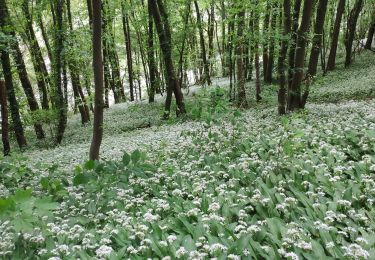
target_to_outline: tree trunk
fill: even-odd
[[[125,40],[126,50],[127,63],[128,69],[128,75],[130,91],[130,101],[134,101],[134,82],[133,75],[134,77],[132,58],[132,49],[131,44],[130,29],[128,15],[125,9],[125,4],[124,0],[121,0],[122,18],[124,36]]]
[[[91,29],[92,28],[93,20],[93,12],[92,1],[94,0],[87,0],[87,9],[89,20],[89,24]]]
[[[290,43],[289,51],[288,64],[289,69],[288,70],[288,90],[290,89],[292,82],[294,73],[295,65],[294,63],[296,46],[297,40],[297,33],[299,22],[301,3],[302,5],[302,0],[295,0],[294,4],[294,8],[292,18],[292,27]]]
[[[268,56],[267,69],[266,73],[265,82],[270,83],[272,83],[272,79],[274,60],[275,38],[274,34],[276,34],[277,11],[278,7],[277,8],[277,4],[274,4],[273,7],[272,11],[271,24],[270,31],[272,35],[270,35],[269,55]]]
[[[339,0],[338,6],[337,8],[335,22],[333,32],[331,38],[330,52],[329,55],[327,63],[326,71],[330,71],[334,69],[335,67],[335,63],[337,48],[339,35],[340,31],[342,16],[345,9],[345,0]]]
[[[71,77],[71,81],[73,90],[74,100],[75,98],[75,103],[78,107],[81,117],[81,121],[83,125],[89,122],[90,120],[90,116],[89,111],[82,89],[82,85],[81,85],[79,72],[80,68],[76,65],[75,57],[73,57],[69,56],[68,58],[67,56],[68,61],[68,65]],[[71,11],[70,0],[66,0],[68,17],[68,22],[70,30],[70,34],[73,39],[73,47],[77,47],[75,44],[73,23],[72,22]]]
[[[312,77],[316,75],[320,51],[322,43],[322,37],[324,28],[325,16],[327,8],[328,0],[319,0],[318,6],[317,8],[316,19],[314,29],[314,36],[312,40],[312,45],[309,63],[307,75],[310,77]]]
[[[244,46],[245,38],[243,34],[245,21],[245,12],[243,6],[239,5],[237,7],[239,11],[237,17],[238,21],[237,38],[236,57],[237,75],[237,106],[240,107],[247,107],[247,103],[245,87],[246,78],[245,77],[244,64],[244,60],[243,56],[244,52]]]
[[[1,59],[5,82],[9,104],[13,126],[13,127],[18,145],[21,149],[25,148],[27,145],[26,139],[24,134],[24,130],[21,119],[19,109],[19,105],[16,96],[15,89],[14,89],[12,73],[9,55],[5,50],[1,50]]]
[[[29,45],[30,51],[31,56],[35,72],[37,79],[38,86],[41,98],[42,108],[47,109],[49,108],[48,93],[48,89],[49,77],[47,69],[44,61],[43,56],[38,43],[33,27],[33,22],[32,17],[29,10],[29,0],[23,0],[22,5],[22,10],[24,14],[26,21],[26,27],[25,31]]]
[[[203,84],[206,83],[209,85],[211,85],[210,71],[210,65],[208,60],[207,59],[207,55],[206,51],[204,35],[203,31],[202,20],[198,4],[197,0],[194,0],[194,3],[196,11],[197,18],[197,22],[199,33],[200,39],[201,53],[201,57],[203,62],[204,70],[204,78],[202,81]]]
[[[263,77],[265,82],[267,82],[267,69],[269,58],[268,54],[269,42],[268,43],[269,37],[269,27],[271,11],[271,5],[269,1],[267,1],[266,7],[264,20],[263,25]]]
[[[262,98],[261,97],[260,73],[260,67],[259,48],[259,38],[260,34],[259,25],[259,13],[256,11],[254,11],[254,15],[253,19],[254,19],[253,23],[254,27],[254,35],[255,41],[254,45],[255,57],[254,61],[255,71],[255,80],[256,98],[256,102],[260,102]],[[256,4],[258,4],[258,1],[256,1]]]
[[[54,62],[55,60],[54,69],[54,80],[56,91],[55,103],[56,105],[58,116],[58,120],[56,136],[56,144],[61,144],[65,130],[67,122],[67,109],[63,91],[61,73],[62,73],[63,61],[64,38],[63,25],[63,12],[64,0],[55,0],[56,14],[57,23],[55,43],[54,47],[55,51]]]
[[[3,152],[4,156],[8,156],[10,153],[9,131],[8,115],[7,96],[6,92],[7,92],[4,80],[0,80],[0,98],[1,118],[1,130],[3,146]]]
[[[102,23],[101,14],[101,0],[93,0],[93,67],[94,71],[95,91],[95,100],[94,117],[93,136],[90,149],[90,154],[89,156],[90,160],[99,160],[99,153],[102,140],[103,132],[103,110],[104,106],[103,95],[103,70],[102,47],[102,32],[101,21]]]
[[[278,73],[279,80],[278,103],[278,111],[279,115],[284,115],[286,112],[286,90],[285,86],[286,84],[285,65],[288,47],[288,45],[291,29],[292,22],[291,15],[291,5],[290,0],[284,0],[283,3],[284,18],[283,19],[283,38],[281,39],[281,43],[280,52],[278,60]],[[279,18],[283,17],[281,14]]]
[[[4,0],[0,0],[0,15],[1,19],[0,26],[7,26],[7,31],[13,39],[10,43],[12,51],[12,53],[15,63],[20,81],[24,91],[31,111],[34,112],[39,110],[39,106],[35,97],[28,75],[21,50],[20,50],[18,42],[14,28],[9,15],[9,11]],[[41,124],[35,122],[34,127],[38,139],[44,139],[45,135]]]
[[[346,53],[345,64],[346,67],[350,65],[352,62],[352,48],[356,30],[358,18],[363,6],[363,0],[356,0],[355,4],[353,8],[350,12],[347,23],[347,29],[344,42],[345,42]]]
[[[163,4],[162,0],[158,0],[156,1],[151,1],[151,7],[153,16],[159,37],[160,47],[163,53],[163,57],[164,61],[167,80],[168,84],[167,91],[167,96],[165,106],[165,112],[164,116],[165,118],[169,117],[171,105],[172,93],[173,91],[175,96],[178,109],[177,110],[177,115],[185,114],[185,107],[183,99],[183,95],[175,72],[174,65],[172,59],[172,53],[171,36],[169,23],[167,14]]]
[[[209,66],[209,70],[213,75],[213,64],[214,40],[215,20],[215,7],[213,3],[211,3],[210,6],[210,11],[207,11],[209,19],[208,22],[208,61],[210,68]]]
[[[155,60],[154,45],[154,26],[153,22],[151,4],[150,2],[154,0],[148,0],[148,61],[150,80],[149,101],[151,103],[155,101],[155,94],[157,87],[157,80],[156,75],[157,65]]]
[[[293,111],[297,109],[303,108],[304,104],[302,103],[301,90],[301,84],[303,76],[304,65],[305,51],[308,39],[308,33],[310,25],[310,21],[313,10],[314,4],[314,0],[305,0],[304,4],[301,24],[297,36],[297,41],[295,55],[295,71],[293,77],[292,83],[288,95],[288,110]]]

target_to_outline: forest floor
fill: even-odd
[[[347,70],[339,63],[336,70],[323,77],[318,76],[311,88],[309,103],[304,111],[285,117],[277,116],[276,85],[263,86],[262,103],[257,105],[253,100],[253,82],[249,82],[248,93],[252,106],[246,110],[237,110],[230,105],[223,94],[227,92],[227,87],[196,88],[187,100],[188,115],[181,119],[161,120],[162,104],[118,104],[106,111],[101,163],[86,162],[91,136],[92,126],[81,126],[77,115],[70,118],[63,145],[52,149],[43,148],[45,144],[34,141],[31,148],[22,154],[1,161],[0,198],[0,258],[5,256],[23,259],[59,257],[63,259],[93,259],[155,258],[202,259],[216,257],[220,259],[277,259],[281,258],[332,259],[375,259],[375,101],[375,55],[364,51]],[[227,83],[224,78],[217,83]]]

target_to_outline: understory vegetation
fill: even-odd
[[[368,51],[351,68],[330,73],[324,78],[319,76],[311,87],[311,102],[301,112],[281,117],[275,114],[275,88],[271,85],[264,87],[262,103],[249,109],[234,109],[227,100],[228,88],[212,86],[193,92],[194,98],[187,98],[188,114],[183,118],[159,119],[163,109],[161,104],[119,104],[107,110],[101,162],[85,161],[90,140],[90,127],[81,127],[78,116],[69,117],[65,143],[53,149],[41,149],[42,144],[31,147],[23,153],[2,159],[0,165],[0,258],[8,259],[145,259],[149,258],[174,259],[375,259],[375,104],[372,98],[374,93],[374,56]]]

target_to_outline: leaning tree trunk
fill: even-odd
[[[0,80],[0,99],[1,119],[1,130],[3,146],[3,152],[4,156],[5,156],[9,155],[10,151],[9,133],[8,112],[7,98],[5,82],[2,80]]]
[[[14,87],[11,67],[9,55],[4,49],[1,53],[1,59],[3,71],[7,93],[13,125],[13,127],[18,145],[22,149],[26,147],[27,145],[26,139],[24,134],[24,130],[21,119],[19,110],[19,106],[18,102],[16,98],[16,93]]]
[[[22,53],[20,49],[14,28],[9,15],[9,11],[4,0],[0,0],[0,12],[1,22],[0,26],[7,26],[7,31],[14,40],[10,42],[12,53],[15,63],[20,81],[24,91],[31,111],[34,112],[39,110],[39,106],[35,97],[32,86],[30,82],[24,61]],[[35,123],[34,128],[38,139],[42,139],[46,136],[40,123]]]
[[[312,77],[316,75],[320,51],[322,43],[322,38],[324,26],[325,18],[325,16],[327,8],[328,0],[319,0],[319,4],[318,4],[315,24],[314,29],[314,36],[312,40],[312,45],[309,63],[307,75],[310,77]]]
[[[336,17],[333,32],[331,38],[330,52],[329,55],[327,63],[326,71],[330,71],[334,69],[335,68],[335,64],[337,49],[339,35],[340,31],[342,16],[344,12],[345,8],[345,0],[339,0],[339,1],[336,13]]]
[[[314,0],[305,0],[303,9],[302,18],[301,24],[297,36],[297,41],[295,55],[295,70],[291,86],[289,90],[288,97],[288,110],[293,111],[304,107],[301,95],[301,84],[303,76],[305,52],[306,47],[308,40],[308,33],[310,25],[310,21],[313,10],[314,4]]]
[[[90,160],[99,160],[99,153],[102,140],[103,132],[103,111],[104,107],[103,92],[103,68],[102,45],[102,30],[101,21],[102,23],[101,14],[101,0],[92,0],[93,8],[93,64],[95,87],[95,100],[94,117],[93,136],[91,144],[89,156]]]
[[[42,109],[49,109],[48,91],[49,77],[48,73],[47,68],[43,59],[43,56],[38,43],[33,27],[33,22],[32,17],[29,10],[29,0],[23,0],[22,5],[22,10],[26,20],[26,25],[25,32],[27,40],[29,44],[30,52],[35,72],[38,86],[41,98]]]
[[[168,84],[167,91],[167,96],[165,106],[165,111],[164,116],[165,118],[169,117],[171,105],[172,93],[173,91],[175,96],[178,109],[177,110],[177,115],[186,114],[183,96],[175,71],[174,66],[172,59],[172,53],[171,36],[169,23],[167,14],[163,4],[162,0],[158,0],[156,1],[151,1],[151,7],[153,15],[159,38],[160,46],[163,53],[163,58],[165,66],[165,70]]]
[[[286,86],[285,88],[286,82],[286,74],[285,76],[286,67],[285,65],[288,47],[288,39],[290,36],[292,22],[291,17],[291,5],[290,0],[284,0],[283,3],[284,18],[283,21],[283,38],[281,39],[281,43],[280,52],[278,60],[278,73],[279,80],[278,103],[278,111],[279,115],[284,115],[286,112]],[[279,18],[283,17],[281,14]]]
[[[355,4],[353,8],[350,12],[347,23],[347,29],[344,42],[345,44],[346,51],[345,66],[349,66],[352,62],[352,49],[357,23],[358,18],[363,6],[363,0],[356,0]]]
[[[202,20],[198,4],[199,3],[195,0],[194,3],[196,11],[197,19],[197,23],[199,32],[200,40],[201,52],[201,56],[203,61],[204,69],[204,78],[203,83],[208,83],[206,84],[211,85],[210,71],[210,67],[209,62],[207,59],[207,55],[206,51],[205,42],[203,31]]]

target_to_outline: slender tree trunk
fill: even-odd
[[[297,33],[299,22],[300,12],[302,1],[303,0],[295,0],[294,4],[294,8],[292,18],[292,27],[290,43],[289,52],[288,62],[289,66],[288,73],[288,90],[289,92],[291,86],[294,74],[295,68],[294,60],[295,58],[295,53],[297,41]]]
[[[206,84],[211,85],[210,70],[210,65],[208,60],[207,59],[207,55],[206,51],[204,35],[203,31],[202,20],[200,12],[199,7],[197,0],[194,0],[194,3],[196,11],[197,18],[197,22],[199,33],[200,38],[201,54],[202,59],[204,68],[204,76],[203,83],[208,83]]]
[[[245,77],[244,64],[244,60],[243,56],[244,52],[244,46],[245,38],[243,34],[245,21],[245,12],[243,6],[240,5],[236,7],[240,10],[239,11],[237,17],[238,21],[237,38],[236,57],[237,71],[237,106],[240,107],[247,107],[247,103],[245,87],[246,78]]]
[[[272,83],[272,79],[274,60],[275,41],[275,37],[274,35],[276,32],[277,12],[277,8],[278,10],[277,4],[274,4],[272,9],[271,24],[270,31],[272,35],[270,35],[269,53],[268,58],[266,75],[265,80],[265,82],[270,83]]]
[[[103,110],[104,106],[103,95],[103,73],[102,44],[102,29],[101,24],[102,20],[101,15],[101,0],[93,0],[93,65],[94,72],[95,90],[95,100],[94,117],[93,136],[90,149],[90,154],[89,156],[90,160],[99,160],[99,153],[102,140],[103,132]]]
[[[263,25],[263,77],[265,82],[267,82],[267,69],[269,57],[268,54],[269,42],[269,27],[271,11],[271,5],[269,1],[267,1],[266,7],[264,20]]]
[[[11,67],[9,55],[5,50],[1,50],[1,59],[5,82],[9,104],[13,126],[13,127],[18,145],[21,149],[25,148],[27,145],[26,139],[24,134],[24,130],[21,119],[19,109],[19,105],[17,100],[13,82],[12,72]]]
[[[121,0],[122,16],[123,28],[125,40],[126,50],[127,61],[128,71],[128,75],[130,91],[130,101],[134,101],[134,82],[133,75],[134,77],[132,58],[132,49],[130,33],[130,29],[128,15],[125,9],[125,4],[124,0]]]
[[[9,15],[9,11],[5,1],[4,0],[0,0],[0,13],[1,19],[0,26],[7,26],[7,31],[12,38],[13,36],[13,41],[10,42],[10,46],[12,50],[12,54],[14,59],[20,81],[24,91],[31,111],[34,112],[39,110],[39,106],[35,97],[28,75],[24,61],[22,53],[20,49],[14,28]],[[44,139],[45,135],[41,124],[35,122],[34,127],[38,139]]]
[[[333,32],[331,37],[331,41],[329,57],[328,58],[326,71],[330,71],[334,69],[335,68],[335,64],[337,48],[340,30],[342,17],[343,14],[345,9],[345,0],[339,0],[338,6],[337,8],[335,22]]]
[[[87,106],[85,98],[83,94],[82,87],[80,80],[80,77],[79,73],[80,69],[76,64],[75,57],[67,57],[68,61],[68,65],[71,77],[71,81],[73,90],[74,100],[75,98],[75,103],[78,107],[81,116],[81,120],[82,124],[87,124],[90,120],[90,116],[88,106]],[[70,34],[73,39],[73,47],[77,47],[75,44],[73,23],[72,22],[71,9],[70,0],[66,0],[67,9],[68,17],[68,22],[70,30]]]
[[[7,94],[6,86],[4,81],[0,79],[0,98],[1,118],[1,130],[3,146],[3,152],[4,156],[8,156],[10,153],[9,131],[8,115]]]
[[[54,80],[56,91],[55,103],[56,105],[58,116],[58,120],[56,136],[56,143],[61,144],[65,130],[67,122],[67,105],[64,98],[62,83],[61,72],[62,74],[63,60],[64,39],[63,33],[64,35],[63,28],[63,12],[64,0],[55,0],[56,14],[57,23],[55,44],[54,49],[55,49]]]
[[[38,14],[37,21],[38,19],[38,24],[41,30],[43,40],[46,47],[48,56],[51,63],[53,62],[53,57],[51,48],[47,34],[43,21],[42,14]]]
[[[344,42],[345,42],[346,53],[345,64],[346,67],[350,65],[352,62],[352,48],[356,30],[358,18],[363,6],[363,0],[356,0],[355,4],[353,8],[350,12],[347,23],[347,29]]]
[[[165,106],[165,112],[164,117],[169,117],[172,97],[172,92],[174,92],[178,109],[177,110],[177,115],[185,114],[185,107],[183,99],[183,95],[175,72],[174,65],[172,59],[172,53],[171,36],[169,23],[168,16],[163,4],[162,0],[157,0],[157,3],[152,0],[151,7],[160,42],[160,47],[163,53],[163,57],[164,61],[166,74],[168,85],[167,92],[167,96]]]
[[[288,95],[288,110],[293,111],[304,107],[304,104],[302,103],[301,90],[301,81],[302,83],[304,65],[305,51],[308,40],[308,33],[310,25],[310,21],[312,14],[314,6],[314,0],[305,0],[304,4],[301,24],[297,36],[297,41],[295,55],[295,71],[293,76],[293,80]]]
[[[148,0],[148,61],[150,80],[149,101],[151,103],[155,101],[155,94],[157,87],[157,82],[156,73],[157,65],[155,60],[154,45],[154,27],[152,15],[151,4],[150,2],[154,0]]]
[[[25,31],[29,45],[35,72],[37,79],[38,86],[41,98],[42,108],[47,109],[49,108],[48,93],[48,89],[49,77],[47,69],[44,61],[43,56],[38,43],[33,27],[33,22],[32,17],[29,10],[29,0],[23,0],[22,5],[22,10],[24,14],[26,21],[26,27]]]
[[[179,67],[178,76],[181,86],[183,83],[183,78],[184,74],[183,72],[184,56],[185,52],[186,40],[188,33],[188,25],[190,15],[191,7],[191,2],[192,1],[188,0],[186,2],[186,10],[184,20],[184,31],[183,35],[182,44],[179,55],[179,61],[178,65]]]
[[[94,0],[87,0],[87,9],[89,20],[89,24],[91,29],[92,28],[93,20],[93,12],[92,1]]]
[[[312,77],[316,75],[320,51],[322,43],[322,37],[324,28],[325,16],[327,8],[328,0],[319,0],[319,1],[316,14],[316,19],[314,27],[314,36],[312,40],[312,45],[309,63],[307,75],[310,77]]]
[[[291,29],[292,22],[291,15],[291,5],[290,0],[284,0],[283,3],[284,18],[283,19],[283,38],[281,39],[281,43],[280,52],[278,60],[279,87],[278,96],[278,111],[279,115],[284,115],[286,112],[286,86],[285,88],[286,82],[286,77],[285,73],[286,69],[286,63],[285,65],[287,55],[288,45]],[[282,17],[282,15],[279,16]]]
[[[259,48],[259,38],[260,34],[259,25],[259,15],[255,10],[253,19],[254,19],[253,23],[254,27],[254,32],[255,44],[254,42],[255,57],[254,61],[255,65],[255,77],[256,101],[260,102],[262,98],[261,97],[260,68]],[[258,4],[258,1],[256,0],[256,4]]]
[[[208,58],[210,73],[213,74],[213,64],[214,40],[215,20],[215,7],[213,1],[210,5],[210,11],[206,11],[208,12],[209,19],[208,28]]]

